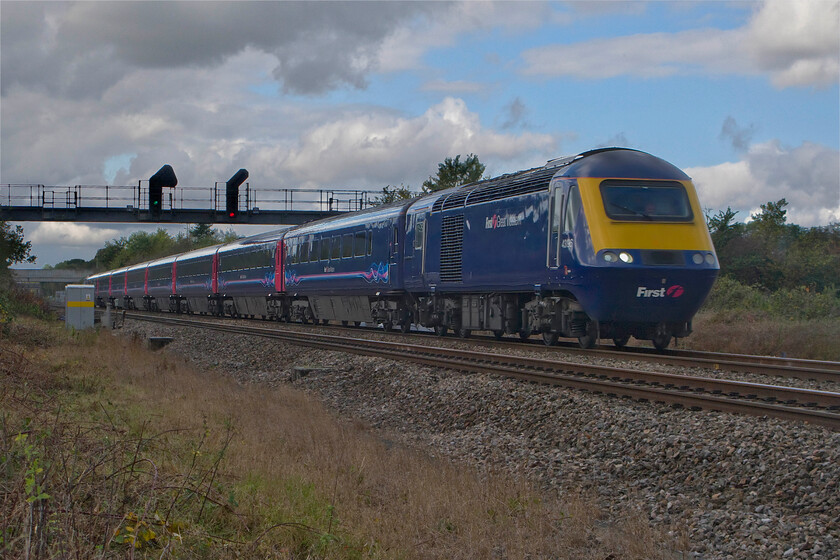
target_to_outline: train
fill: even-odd
[[[94,275],[86,280],[94,286],[98,306],[236,317],[252,317],[302,323],[372,324],[407,332],[413,327],[467,338],[473,331],[488,331],[497,336],[541,337],[548,346],[562,338],[576,339],[583,348],[591,348],[601,339],[611,339],[616,347],[624,347],[632,337],[651,342],[659,351],[692,332],[692,319],[707,296],[719,272],[718,261],[692,180],[676,166],[646,152],[625,148],[602,148],[548,161],[545,165],[399,201]]]

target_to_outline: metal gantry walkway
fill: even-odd
[[[148,180],[132,186],[91,185],[53,186],[38,184],[0,184],[0,221],[154,222],[169,223],[198,223],[295,225],[345,212],[360,210],[371,206],[376,193],[362,190],[338,189],[327,190],[252,188],[246,183],[240,191],[238,199],[238,213],[232,218],[225,210],[225,182],[217,183],[212,187],[178,187],[164,190],[162,207],[158,215],[149,211]]]

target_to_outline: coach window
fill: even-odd
[[[353,256],[353,234],[346,234],[342,236],[342,258],[349,258]]]
[[[312,248],[310,258],[311,262],[316,262],[319,260],[320,252],[320,238],[314,238],[312,244]]]
[[[331,244],[331,259],[335,260],[341,258],[341,245],[339,236],[333,236]]]
[[[373,246],[372,241],[372,233],[369,229],[366,233],[366,253],[368,256],[372,255],[372,250]]]
[[[299,262],[298,253],[299,246],[297,240],[293,240],[289,248],[290,255],[290,264],[296,264]]]
[[[321,237],[321,246],[320,259],[323,261],[328,261],[330,256],[330,237]]]
[[[305,239],[301,245],[300,258],[300,262],[305,263],[309,262],[309,252],[310,246],[308,240]]]
[[[355,233],[354,249],[354,255],[357,257],[361,257],[365,256],[367,248],[367,242],[366,235],[364,231],[360,231]]]

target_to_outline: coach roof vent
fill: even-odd
[[[504,176],[495,180],[490,180],[470,192],[466,202],[467,206],[543,191],[547,189],[550,181],[556,172],[556,168],[537,168],[512,176]]]

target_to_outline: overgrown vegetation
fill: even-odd
[[[837,297],[840,286],[840,223],[808,228],[786,223],[786,199],[761,205],[761,212],[752,216],[749,223],[735,222],[738,212],[727,209],[707,218],[709,227],[720,263],[722,277],[727,277],[747,286],[754,286],[762,290],[772,291],[804,288],[810,293],[826,293]]]
[[[707,350],[774,355],[830,360],[840,360],[840,267],[840,223],[809,228],[786,223],[786,199],[761,205],[761,211],[746,224],[735,221],[737,213],[729,208],[707,218],[720,263],[720,275],[709,297],[694,322],[694,334],[685,341],[686,346]]]
[[[502,475],[481,477],[469,469],[383,442],[358,423],[339,421],[313,399],[288,387],[242,386],[211,372],[198,372],[171,355],[148,353],[138,341],[95,332],[71,333],[54,324],[24,319],[14,322],[10,335],[0,339],[0,557],[17,558],[444,558],[539,557],[588,559],[672,557],[663,540],[639,515],[598,529],[598,508],[577,496],[562,501]]]

